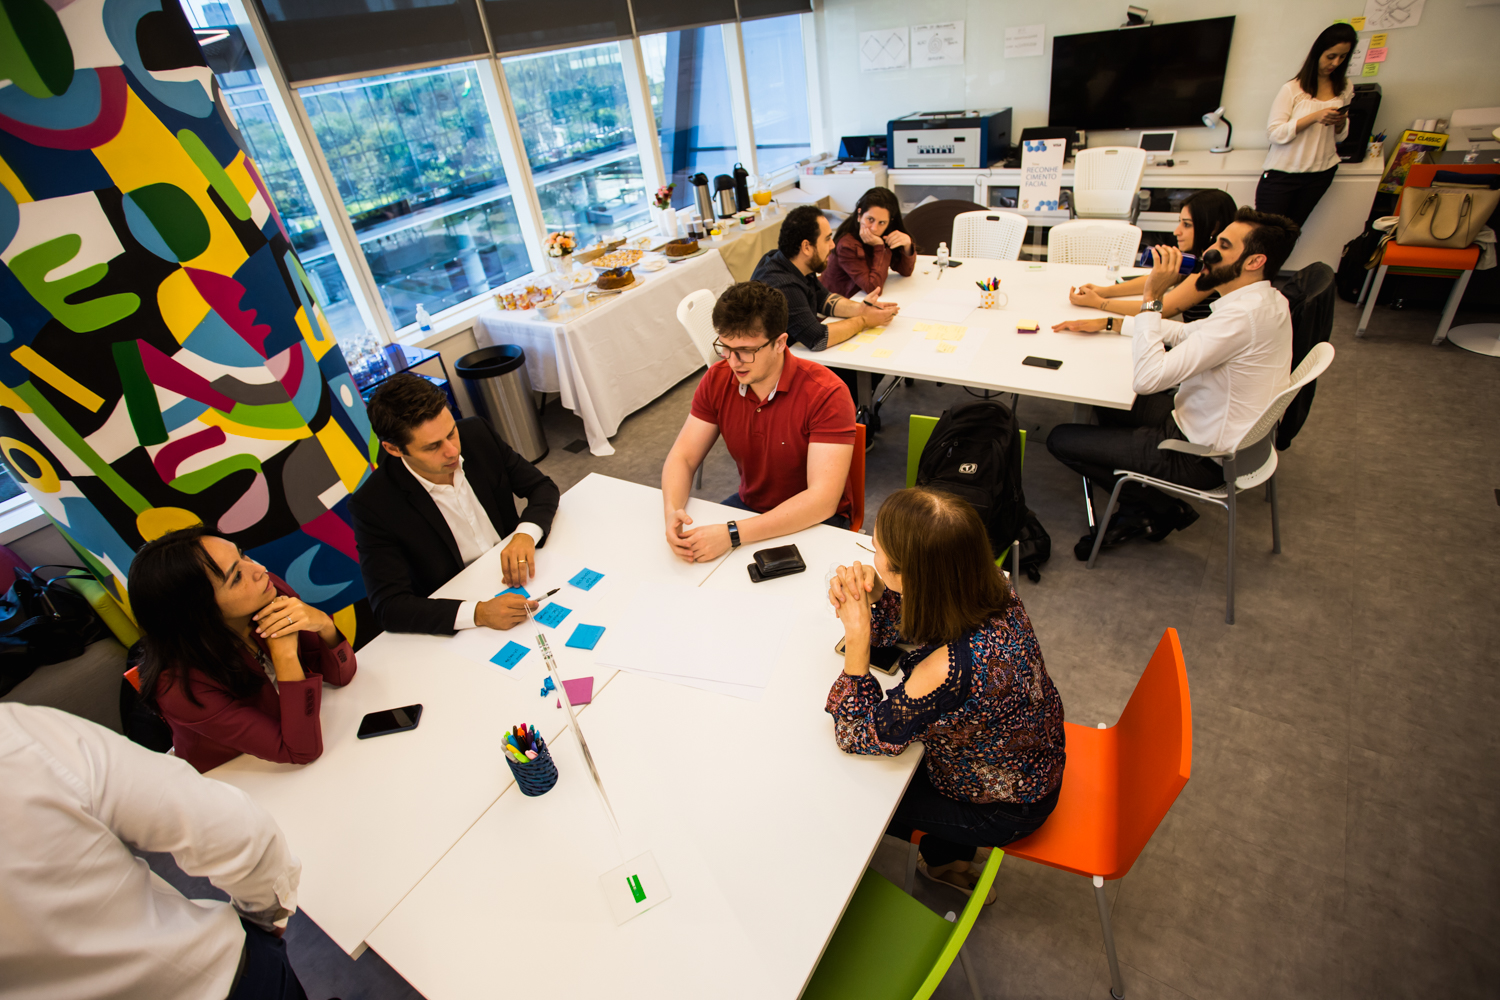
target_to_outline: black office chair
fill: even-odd
[[[904,215],[905,227],[917,253],[935,254],[940,243],[952,244],[954,219],[960,214],[972,211],[986,211],[985,206],[968,201],[953,199],[934,201],[917,207]]]
[[[1334,271],[1327,263],[1315,262],[1295,273],[1281,289],[1289,304],[1292,320],[1293,353],[1291,365],[1294,371],[1316,344],[1329,341],[1333,323],[1336,292]],[[1305,422],[1318,384],[1314,381],[1306,385],[1290,403],[1281,419],[1276,438],[1277,451],[1285,451]]]

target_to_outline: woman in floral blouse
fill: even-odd
[[[1037,830],[1057,804],[1065,762],[1063,706],[1047,671],[1030,620],[994,561],[986,530],[971,504],[936,490],[912,488],[889,495],[876,517],[874,566],[840,566],[828,594],[846,630],[844,670],[832,686],[826,705],[839,747],[848,753],[898,755],[918,739],[925,745],[924,767],[914,776],[887,832],[903,839],[922,829],[919,869],[928,877],[971,893],[982,865],[975,848],[1000,847]],[[904,680],[886,695],[869,675],[871,646],[889,647],[899,641],[919,645],[900,659]]]

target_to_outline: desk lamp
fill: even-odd
[[[1232,151],[1232,124],[1224,115],[1224,108],[1221,106],[1215,110],[1204,115],[1202,119],[1204,126],[1214,128],[1222,123],[1227,129],[1224,145],[1211,147],[1208,152],[1220,154]]]

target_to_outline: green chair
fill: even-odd
[[[909,416],[907,463],[905,484],[908,488],[915,485],[920,456],[932,434],[939,418],[915,414]],[[1014,553],[1011,572],[1011,586],[1017,589],[1020,576],[1018,542],[997,555],[996,564],[1003,566],[1007,554]],[[1024,466],[1024,461],[1027,433],[1024,428],[1019,431],[1021,446],[1021,457]]]
[[[963,947],[995,879],[1005,852],[997,848],[991,852],[978,884],[960,916],[950,911],[944,919],[873,870],[866,870],[800,1000],[925,1000],[933,994],[957,956],[976,1000],[982,1000],[981,990]]]

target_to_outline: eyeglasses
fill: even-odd
[[[766,347],[771,346],[771,342],[769,341],[752,350],[732,349],[716,338],[712,346],[714,351],[719,358],[727,360],[732,354],[735,361],[742,364],[754,364],[756,353]]]

